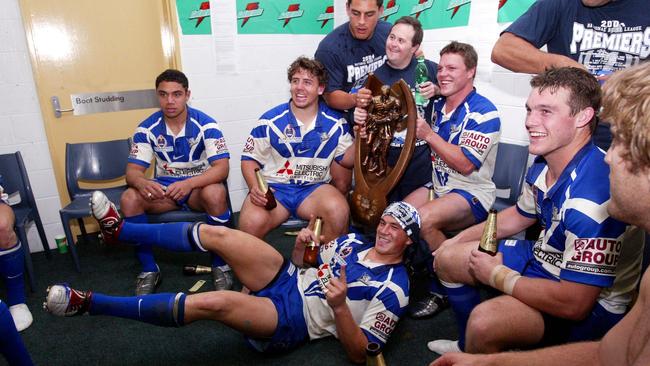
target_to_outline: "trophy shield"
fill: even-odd
[[[416,125],[416,108],[410,87],[401,79],[389,87],[384,85],[374,74],[370,74],[364,88],[371,90],[373,96],[371,104],[368,108],[368,119],[366,123],[366,137],[362,139],[358,133],[355,137],[356,148],[354,167],[355,185],[350,204],[352,217],[355,223],[362,225],[367,229],[374,229],[379,222],[381,215],[387,204],[387,196],[399,181],[403,174],[412,156],[415,145]],[[405,141],[396,164],[390,168],[386,163],[386,157],[394,132],[401,131],[407,129]]]

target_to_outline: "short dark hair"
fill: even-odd
[[[382,7],[383,5],[383,0],[376,0],[376,1],[378,8]],[[347,0],[346,2],[346,6],[348,6],[348,8],[351,4],[352,0]]]
[[[447,53],[458,54],[463,58],[466,68],[469,69],[476,68],[477,66],[478,58],[477,53],[473,47],[469,44],[464,43],[455,41],[453,41],[446,45],[440,52],[440,57]]]
[[[413,46],[421,44],[423,39],[423,31],[422,26],[418,19],[410,16],[403,16],[396,21],[391,28],[391,32],[396,25],[401,24],[411,25],[415,32],[411,41]]]
[[[188,90],[189,83],[188,79],[184,73],[178,70],[174,69],[167,69],[160,74],[156,79],[155,84],[156,90],[162,81],[169,82],[176,82],[182,85],[184,89]]]
[[[299,56],[296,60],[292,62],[287,71],[288,79],[290,83],[294,74],[300,69],[306,70],[317,78],[319,82],[319,85],[324,86],[327,84],[327,74],[325,69],[323,65],[317,60],[308,58],[304,56]]]
[[[547,89],[552,93],[556,93],[559,88],[566,88],[570,93],[567,102],[571,111],[571,116],[575,116],[579,112],[590,106],[594,111],[594,115],[590,122],[590,129],[593,134],[598,123],[597,114],[600,108],[602,91],[599,84],[595,77],[585,70],[580,68],[570,67],[562,67],[560,68],[551,68],[533,77],[530,82],[531,87],[538,88],[540,93]]]

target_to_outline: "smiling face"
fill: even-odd
[[[190,96],[190,91],[184,88],[180,83],[171,81],[161,81],[156,90],[161,110],[167,119],[173,119],[179,116],[186,111],[186,106]]]
[[[290,91],[292,99],[292,105],[300,109],[305,109],[316,106],[318,105],[319,95],[323,94],[324,86],[320,85],[318,78],[308,71],[299,67],[290,78]]]
[[[441,56],[437,71],[437,77],[440,88],[440,93],[447,98],[462,94],[469,93],[473,87],[473,80],[476,69],[472,68],[468,69],[466,66],[462,55],[455,53],[446,53]]]
[[[378,21],[383,12],[383,6],[378,8],[376,0],[352,0],[346,7],[346,11],[349,18],[349,27],[352,34],[355,39],[364,40],[369,39],[373,34]]]
[[[401,258],[402,255],[406,247],[412,243],[412,242],[400,225],[396,219],[388,215],[386,215],[381,218],[377,228],[376,235],[375,249],[376,253],[383,257],[392,258]]]
[[[395,24],[392,28],[386,42],[386,50],[387,62],[393,67],[397,69],[401,69],[407,66],[420,45],[413,45],[412,41],[415,34],[414,28],[408,24]]]

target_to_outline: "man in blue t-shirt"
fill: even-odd
[[[310,229],[303,229],[297,237],[291,261],[287,261],[275,248],[259,239],[240,231],[197,223],[172,223],[159,225],[137,224],[123,221],[112,203],[100,192],[94,192],[91,202],[93,214],[98,220],[103,233],[128,242],[144,242],[177,251],[211,251],[228,260],[244,286],[251,290],[251,294],[231,291],[216,291],[196,294],[170,293],[131,297],[113,297],[97,293],[75,290],[66,285],[56,285],[48,288],[46,310],[57,316],[70,316],[84,314],[117,316],[163,326],[179,327],[198,320],[215,320],[243,333],[254,348],[262,352],[288,351],[312,339],[334,336],[340,340],[347,355],[353,362],[364,362],[366,345],[370,342],[385,344],[408,304],[409,280],[402,260],[405,249],[418,237],[420,225],[419,215],[414,207],[404,202],[394,202],[386,208],[379,223],[374,245],[355,234],[346,235],[318,247],[318,268],[301,268],[306,243],[319,240]]]
[[[571,66],[584,68],[603,82],[614,72],[636,64],[647,59],[650,52],[650,8],[646,0],[539,0],[524,14],[508,27],[501,35],[492,52],[492,61],[514,72],[539,73],[551,67]],[[606,150],[611,142],[608,124],[601,123],[594,136],[596,144]],[[547,53],[538,49],[546,45]]]
[[[538,222],[543,228],[537,241],[501,240],[495,257],[476,249],[484,227],[484,223],[469,228],[443,243],[436,255],[436,271],[447,291],[459,328],[460,341],[437,340],[429,343],[429,349],[440,354],[461,349],[471,353],[491,353],[507,349],[524,348],[537,344],[552,344],[600,338],[624,316],[638,280],[643,247],[637,242],[639,231],[611,217],[607,212],[610,201],[609,169],[605,162],[605,153],[593,144],[591,137],[597,123],[601,92],[597,81],[583,69],[566,67],[547,71],[531,79],[532,90],[526,104],[528,114],[525,122],[530,141],[529,152],[538,156],[528,172],[523,190],[516,205],[501,211],[497,217],[497,238],[506,238]],[[481,303],[477,284],[489,285],[504,294]]]
[[[385,60],[385,44],[390,28],[390,23],[378,20],[383,13],[383,0],[346,0],[346,11],[349,18],[348,22],[337,27],[320,42],[314,56],[319,61],[324,65],[327,71],[329,81],[324,94],[324,99],[330,107],[342,111],[351,111],[347,116],[348,121],[352,121],[352,108],[356,106],[358,89],[363,86],[368,74],[381,66]],[[332,168],[333,183],[345,196],[350,188],[352,171],[334,164]]]
[[[427,100],[436,93],[436,80],[437,65],[433,62],[426,59],[425,62],[430,80],[417,86],[415,78],[417,61],[415,55],[418,51],[423,39],[423,30],[420,22],[414,17],[404,16],[397,20],[392,27],[386,42],[387,62],[373,73],[384,84],[389,86],[402,79],[409,85],[415,96],[416,87]],[[432,166],[429,146],[425,141],[418,139],[411,159],[402,177],[388,197],[389,202],[399,201],[403,199],[416,189],[423,186],[431,181]],[[370,89],[363,88],[358,91],[360,98],[354,113],[354,120],[357,125],[365,125],[368,113],[366,109],[372,97]],[[405,140],[406,130],[394,133],[387,156],[387,162],[389,166],[394,166],[397,162]],[[428,103],[419,107],[418,113],[431,125],[431,117],[432,103]]]
[[[187,105],[190,95],[187,78],[181,71],[169,69],[159,75],[155,83],[160,109],[142,122],[136,129],[126,171],[126,180],[129,186],[121,197],[121,208],[128,221],[140,223],[147,222],[146,213],[160,213],[174,210],[187,209],[206,212],[206,223],[223,226],[229,222],[231,214],[227,205],[226,190],[223,184],[229,173],[229,153],[222,133],[216,121],[204,113]],[[150,246],[143,245],[136,248],[137,256],[142,266],[142,272],[136,277],[136,295],[152,293],[160,281],[160,271]],[[218,289],[229,289],[232,284],[232,276],[227,265],[220,259],[215,257],[212,262],[214,286]],[[148,179],[145,174],[153,159],[155,166],[155,179]]]

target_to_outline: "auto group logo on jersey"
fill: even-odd
[[[317,21],[322,21],[321,28],[322,28],[332,19],[334,19],[334,7],[330,5],[331,6],[327,6],[325,12],[320,14],[317,18]]]
[[[204,19],[205,18],[210,16],[210,5],[209,1],[204,1],[199,5],[199,9],[197,10],[193,10],[190,14],[189,19],[193,20],[194,19],[198,20],[196,22],[195,28],[199,27],[199,26]]]
[[[570,259],[566,264],[566,268],[577,271],[603,275],[616,275],[616,269],[622,246],[622,241],[609,238],[575,238],[573,248],[568,248],[573,250],[573,254]]]
[[[305,11],[300,9],[300,5],[299,3],[297,4],[290,4],[287,9],[287,11],[283,12],[278,16],[278,20],[284,20],[283,27],[284,29],[291,19],[296,18],[302,17]]]
[[[259,2],[251,2],[246,4],[245,9],[241,11],[238,11],[237,16],[237,20],[242,19],[241,28],[243,28],[249,20],[250,18],[254,17],[258,17],[262,15],[265,10],[259,7]]]

